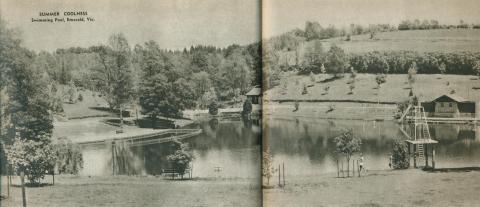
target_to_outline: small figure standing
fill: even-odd
[[[365,170],[364,165],[364,160],[363,153],[360,154],[359,165],[360,169],[359,172],[361,172]]]
[[[394,155],[390,154],[389,161],[389,166],[391,170],[392,168],[393,156]]]

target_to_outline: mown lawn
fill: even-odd
[[[370,39],[370,35],[364,35],[352,36],[351,41],[345,41],[339,38],[332,39],[324,41],[326,48],[329,48],[331,44],[335,44],[343,49],[347,52],[356,53],[374,51],[387,51],[410,50],[421,52],[448,52],[465,51],[480,52],[480,30],[460,29],[440,29],[438,30],[413,30],[377,33],[374,39]]]
[[[146,176],[82,177],[78,177],[65,175],[56,177],[55,186],[33,187],[26,188],[27,202],[27,206],[46,207],[79,207],[83,206],[87,207],[108,206],[122,207],[147,206],[261,206],[261,196],[260,181],[257,179],[200,179],[177,181],[166,180],[162,177]],[[20,187],[13,187],[11,193],[11,198],[1,201],[1,206],[22,206],[21,191]],[[2,190],[6,190],[6,186],[2,183]],[[14,178],[14,183],[18,181],[18,178]],[[4,176],[1,180],[6,180]]]
[[[365,206],[373,207],[380,206],[406,206],[477,206],[480,201],[477,190],[480,190],[480,172],[476,171],[470,172],[436,173],[430,173],[424,172],[418,169],[409,169],[407,170],[369,171],[365,177],[345,178],[336,178],[336,174],[327,174],[315,177],[290,177],[286,178],[288,183],[284,189],[275,188],[277,189],[264,190],[264,198],[266,206],[274,206],[278,207],[287,206]]]
[[[328,82],[321,82],[332,76],[321,74],[315,76],[315,82],[312,82],[310,76],[305,76],[291,75],[280,81],[281,84],[267,91],[265,97],[266,99],[274,101],[290,100],[309,101],[334,101],[339,100],[379,102],[390,102],[394,103],[408,100],[410,89],[406,74],[392,74],[387,76],[386,83],[382,84],[378,90],[374,74],[358,74],[355,80],[355,87],[353,90],[353,94],[349,94],[350,90],[348,82],[351,80],[350,75],[346,74],[344,78],[338,79]],[[437,75],[417,74],[413,86],[413,93],[422,101],[429,101],[443,94],[451,94],[454,90],[456,95],[475,102],[480,100],[480,81],[476,76],[462,75]],[[304,84],[312,86],[307,88],[308,94],[302,94]],[[326,85],[330,87],[328,94],[323,90]]]
[[[107,103],[103,98],[98,96],[98,93],[94,93],[88,90],[83,90],[78,92],[78,93],[82,95],[83,100],[75,103],[64,103],[63,106],[65,113],[66,117],[70,119],[73,118],[89,117],[100,116],[109,116],[113,115],[111,112],[103,110],[96,110],[95,107],[105,108],[109,107]]]

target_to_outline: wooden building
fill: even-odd
[[[429,102],[422,102],[421,105],[423,106],[428,117],[434,117],[455,118],[475,118],[477,113],[480,112],[476,109],[478,104],[474,101],[467,100],[461,97],[451,94],[442,95]]]
[[[251,100],[253,106],[254,105],[261,105],[262,103],[262,91],[261,86],[257,85],[246,94],[247,98]]]

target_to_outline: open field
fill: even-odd
[[[98,116],[107,116],[112,115],[110,112],[106,111],[95,110],[94,107],[108,107],[107,102],[101,97],[99,97],[97,93],[93,93],[88,90],[79,91],[83,98],[84,99],[73,104],[69,103],[64,103],[63,106],[65,113],[66,117],[70,119],[73,118],[87,117]]]
[[[371,74],[358,74],[356,78],[353,94],[349,94],[350,90],[347,82],[351,80],[350,75],[346,74],[344,78],[338,79],[328,82],[322,83],[321,81],[331,76],[330,75],[315,75],[316,82],[312,83],[309,76],[290,75],[279,82],[283,83],[265,92],[265,99],[273,101],[291,101],[295,100],[302,101],[322,102],[327,101],[345,101],[360,102],[364,101],[374,103],[380,102],[391,103],[395,103],[407,100],[410,91],[406,74],[392,74],[387,76],[386,83],[382,84],[380,89],[376,89],[375,75]],[[476,76],[460,75],[435,75],[417,74],[415,83],[413,85],[413,91],[420,101],[429,101],[443,94],[450,94],[452,90],[455,90],[455,95],[474,101],[480,101],[480,81]],[[311,87],[307,87],[308,93],[302,96],[303,86],[304,82],[307,86],[312,85]],[[325,95],[324,86],[330,86],[329,92]]]
[[[374,51],[386,51],[411,50],[421,52],[448,52],[465,51],[480,52],[480,30],[466,29],[440,29],[436,30],[413,30],[389,32],[377,33],[374,39],[370,39],[370,34],[352,36],[350,41],[345,41],[340,38],[329,39],[324,41],[325,48],[329,48],[332,43],[344,49],[348,53],[354,53]]]
[[[324,51],[328,51],[331,45],[335,44],[345,50],[346,53],[361,53],[375,51],[398,51],[405,50],[421,52],[459,52],[463,51],[480,52],[480,29],[438,29],[436,30],[414,30],[400,31],[377,33],[374,39],[370,39],[370,34],[359,35],[351,36],[351,41],[345,41],[345,37],[341,37],[321,40]],[[279,62],[282,63],[288,62],[289,66],[295,64],[296,51],[282,51],[279,55]],[[314,41],[310,41],[301,43],[298,52],[300,62],[303,61],[305,50],[313,46]]]
[[[286,187],[283,189],[270,189],[264,190],[264,198],[266,206],[359,206],[366,207],[391,206],[477,206],[480,201],[478,194],[478,190],[480,190],[480,172],[476,171],[468,172],[434,173],[429,173],[416,169],[407,169],[409,170],[387,171],[369,171],[367,176],[358,178],[336,178],[336,174],[327,174],[315,177],[294,177],[286,178]]]
[[[184,206],[258,206],[261,202],[261,190],[259,185],[260,181],[255,179],[218,179],[212,178],[177,181],[166,180],[162,177],[146,176],[84,177],[64,176],[57,176],[55,182],[55,186],[33,187],[26,188],[27,200],[28,206],[47,207],[76,207],[113,206],[120,207],[143,206],[177,206],[179,201]],[[1,206],[22,206],[21,193],[21,189],[18,187],[13,187],[10,199],[1,200]],[[18,182],[19,178],[13,178],[13,183]],[[2,181],[6,181],[6,177],[2,177]],[[6,186],[2,186],[3,191],[6,190]],[[2,195],[7,193],[2,191]]]

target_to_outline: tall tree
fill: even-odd
[[[348,60],[347,56],[344,51],[344,50],[339,47],[335,45],[332,45],[329,51],[328,51],[326,60],[327,72],[332,73],[336,76],[338,76],[341,74],[343,74],[345,69],[348,65]]]
[[[334,142],[336,143],[336,149],[337,153],[345,154],[343,155],[345,156],[347,163],[347,176],[349,176],[349,172],[350,160],[352,156],[356,153],[360,151],[362,143],[360,139],[356,138],[354,134],[352,129],[349,130],[344,132],[339,136],[334,138]]]
[[[169,58],[161,51],[157,43],[153,41],[150,41],[145,44],[143,51],[143,60],[141,65],[142,75],[139,91],[139,101],[145,113],[155,120],[160,116],[173,117],[177,117],[181,115],[181,110],[183,110],[194,105],[195,98],[193,89],[186,79],[180,78],[176,73]]]
[[[50,137],[52,133],[53,125],[50,94],[48,84],[48,75],[43,71],[39,70],[31,64],[35,61],[35,53],[21,47],[20,40],[15,37],[19,35],[6,27],[4,22],[0,21],[0,112],[7,112],[0,114],[2,123],[0,123],[0,144],[12,144],[10,149],[7,152],[7,161],[13,166],[17,173],[21,171],[26,172],[27,176],[31,182],[36,182],[41,178],[46,170],[51,170],[53,166],[53,161],[55,157],[51,150]],[[3,132],[5,127],[10,129],[7,137]],[[10,123],[5,126],[2,121],[8,119]]]
[[[123,126],[123,110],[127,104],[131,102],[134,93],[133,76],[131,64],[130,50],[128,42],[123,34],[119,33],[120,34],[114,34],[109,37],[109,46],[101,46],[93,47],[92,50],[97,53],[98,60],[101,66],[97,68],[95,76],[100,90],[104,95],[111,109],[119,109],[121,122]]]

